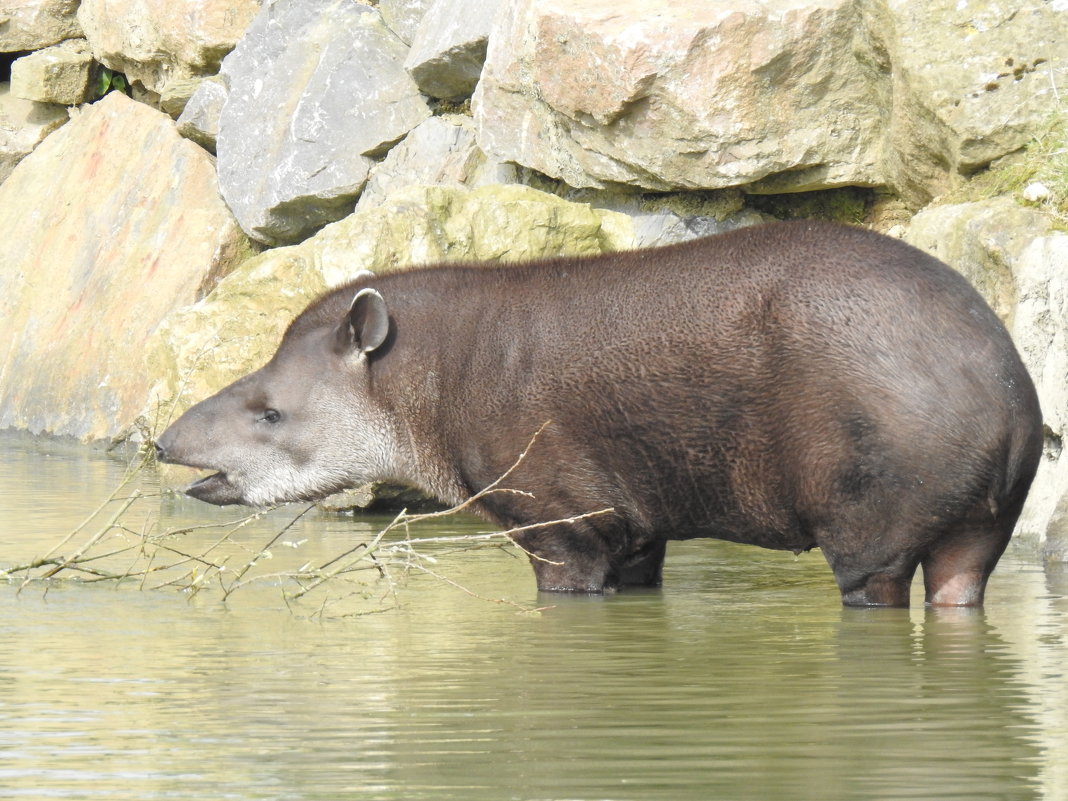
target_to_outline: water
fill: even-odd
[[[223,599],[219,583],[203,582],[201,591],[152,587],[170,580],[190,585],[188,566],[122,582],[61,580],[0,583],[4,635],[0,643],[0,797],[16,799],[434,799],[556,801],[619,799],[971,799],[1068,799],[1068,580],[1011,551],[993,575],[985,612],[844,610],[819,553],[794,556],[704,540],[670,548],[663,590],[593,598],[538,596],[525,560],[499,547],[420,546],[437,575],[416,572],[392,591],[373,566],[338,586],[287,603],[290,580],[263,578]],[[8,437],[0,440],[0,566],[22,564],[52,547],[116,486],[123,465],[83,449]],[[339,518],[312,512],[300,519],[246,576],[265,576],[310,561],[321,563],[373,536],[389,519]],[[125,521],[136,533],[210,518],[233,520],[236,513],[172,498],[135,503]],[[248,525],[211,553],[235,573],[300,509],[288,509]],[[451,518],[411,532],[411,536],[471,534],[486,527],[472,518]],[[220,536],[217,528],[182,535],[181,549],[201,552]],[[130,552],[98,565],[135,565]],[[153,492],[151,476],[137,486]]]

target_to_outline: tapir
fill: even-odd
[[[187,488],[188,495],[210,503],[262,505],[311,500],[373,480],[412,485],[452,505],[471,500],[474,511],[505,528],[529,558],[540,590],[598,593],[626,586],[659,586],[667,541],[708,537],[798,553],[818,546],[829,564],[846,605],[908,606],[912,576],[921,565],[928,605],[980,606],[989,577],[1009,541],[1041,458],[1043,431],[1035,388],[1003,324],[965,279],[940,261],[900,241],[858,228],[806,221],[763,225],[661,248],[506,265],[447,264],[357,279],[318,298],[290,324],[275,355],[262,367],[189,409],[157,439],[159,460],[214,471]]]

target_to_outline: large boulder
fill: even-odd
[[[1008,198],[933,207],[915,216],[906,237],[911,243],[935,255],[961,272],[981,291],[1007,325],[1038,388],[1046,431],[1046,452],[1018,527],[1022,538],[1042,545],[1052,557],[1068,560],[1068,519],[1061,512],[1068,508],[1068,453],[1063,452],[1063,440],[1068,434],[1068,279],[1063,266],[1068,263],[1068,235],[1054,232],[1049,217],[1035,210],[1021,207]]]
[[[385,26],[377,10],[348,0],[280,0],[266,5],[236,49],[225,59],[222,70],[230,89],[221,113],[216,144],[220,182],[224,197],[246,232],[257,240],[272,245],[292,243],[351,212],[374,161],[431,113],[402,64],[408,48]]]
[[[10,175],[16,164],[24,158],[52,132],[68,121],[68,110],[57,105],[37,103],[17,97],[10,92],[9,84],[0,82],[0,184]]]
[[[260,0],[168,0],[164,2],[147,2],[143,0],[82,0],[77,16],[98,61],[160,95],[168,81],[213,74],[218,70],[221,60],[234,46],[260,8]]]
[[[20,52],[37,50],[70,38],[83,36],[76,14],[81,0],[0,0],[0,52]]]
[[[863,55],[869,48],[870,32],[856,0],[747,0],[726,4],[695,0],[516,0],[499,14],[490,38],[487,61],[473,101],[480,146],[491,156],[519,163],[582,188],[622,184],[658,190],[728,187],[761,182],[752,191],[794,191],[845,184],[878,184],[884,121],[877,107],[887,81],[884,68]]]
[[[489,186],[474,190],[440,187],[409,187],[388,197],[379,206],[358,212],[329,226],[299,245],[269,250],[243,264],[204,299],[171,315],[155,336],[149,350],[149,370],[156,382],[149,394],[145,416],[163,425],[193,403],[268,361],[290,320],[319,293],[353,278],[358,271],[386,272],[416,265],[445,261],[518,261],[563,254],[590,254],[632,247],[634,234],[626,216],[598,210],[522,186]]]
[[[489,34],[501,0],[436,0],[424,16],[411,43],[411,48],[404,65],[422,92],[433,97],[451,99],[471,96],[479,79],[485,59]]]
[[[892,71],[892,102],[887,116],[886,181],[919,206],[951,185],[956,174],[968,174],[1025,145],[1040,130],[1059,103],[1058,95],[1068,83],[1068,6],[1036,0],[1008,3],[985,0],[923,0],[881,0],[871,4]]]
[[[220,200],[210,155],[178,135],[168,116],[115,93],[88,107],[25,158],[0,188],[0,315],[0,425],[94,440],[110,438],[124,431],[142,409],[149,382],[144,369],[145,346],[150,334],[167,314],[205,294],[223,274],[249,255],[249,244]]]

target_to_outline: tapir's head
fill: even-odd
[[[189,409],[156,440],[159,461],[216,471],[187,487],[187,495],[216,505],[241,504],[260,506],[289,501],[317,500],[339,490],[388,476],[394,463],[396,439],[388,413],[371,400],[370,357],[389,337],[390,317],[382,298],[373,288],[358,291],[347,312],[329,313],[331,304],[310,307],[289,329],[270,363]]]

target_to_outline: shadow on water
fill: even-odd
[[[11,798],[206,799],[620,799],[850,799],[1068,799],[1068,681],[1068,605],[1064,576],[1011,553],[993,577],[986,611],[843,610],[829,572],[819,553],[793,556],[709,541],[693,541],[669,549],[664,589],[597,597],[539,596],[525,560],[500,549],[434,551],[440,573],[480,594],[548,608],[534,615],[477,599],[431,575],[415,575],[400,591],[400,606],[384,614],[324,621],[285,607],[277,587],[269,586],[226,605],[215,596],[63,582],[16,596],[14,586],[0,589],[6,632],[0,643],[0,785]],[[25,555],[52,541],[109,487],[120,467],[98,456],[7,444],[0,465],[0,562]],[[371,532],[378,521],[314,517],[293,534],[326,555]],[[162,506],[168,516],[210,512],[172,499]],[[461,519],[440,532],[476,531],[481,524]]]

